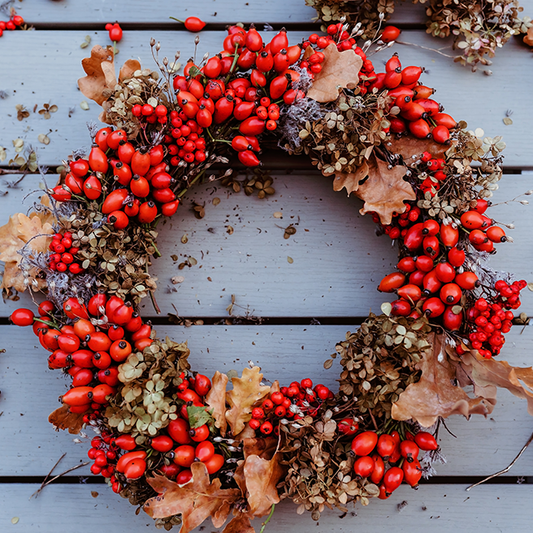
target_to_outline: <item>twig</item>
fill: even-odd
[[[267,518],[262,524],[262,526],[259,533],[264,533],[264,531],[267,525],[271,519],[273,515],[275,508],[275,504],[273,504],[271,509],[270,513]]]
[[[374,426],[376,431],[380,430],[379,429],[377,423],[373,414],[371,410],[369,409],[368,411],[370,415]]]
[[[484,479],[476,483],[471,485],[464,490],[469,491],[473,488],[485,482],[509,471],[514,465],[533,441],[533,432],[528,440],[521,450],[509,465],[504,469],[487,477]]]
[[[452,58],[456,57],[442,52],[440,50],[413,43],[411,43],[400,41],[394,41],[399,44],[412,46],[434,52],[446,57],[454,59]]]
[[[62,460],[65,457],[66,453],[66,451],[58,460],[46,476],[43,481],[39,489],[34,493],[30,496],[30,500],[33,496],[33,495],[38,494],[44,487],[49,477],[57,466]]]
[[[46,477],[41,486],[30,498],[30,500],[33,495],[38,495],[43,489],[46,486],[62,476],[68,473],[85,466],[91,463],[88,461],[83,463],[82,463],[75,466],[65,471],[46,481]],[[52,471],[51,470],[47,477],[49,476]],[[62,457],[64,457],[65,453]]]

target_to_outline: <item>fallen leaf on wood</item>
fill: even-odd
[[[212,380],[212,386],[205,400],[206,405],[213,410],[212,415],[215,420],[215,426],[219,429],[222,436],[225,436],[227,427],[226,412],[226,387],[229,380],[227,375],[218,371],[217,370]]]
[[[365,202],[364,206],[359,212],[364,215],[369,212],[374,212],[378,214],[383,225],[389,225],[392,221],[392,216],[394,212],[400,214],[406,211],[405,201],[416,199],[416,195],[410,184],[403,179],[407,170],[405,166],[397,165],[389,169],[387,163],[377,158],[372,154],[368,162],[368,179],[360,186],[356,192],[357,196]]]
[[[315,75],[312,85],[308,91],[307,97],[322,103],[334,101],[338,98],[340,89],[344,88],[353,89],[359,84],[359,73],[362,66],[362,60],[352,49],[339,52],[336,44],[333,43],[323,50],[325,57],[321,72]]]
[[[496,403],[484,398],[470,398],[460,385],[454,385],[456,374],[454,363],[449,360],[446,354],[444,336],[432,333],[427,337],[431,347],[424,351],[422,361],[415,367],[423,372],[420,379],[417,383],[409,385],[404,392],[400,394],[399,400],[392,406],[392,417],[396,420],[408,420],[412,418],[416,420],[424,427],[428,427],[434,424],[439,416],[445,418],[454,414],[460,414],[467,416],[474,414],[486,415],[491,413]]]
[[[270,390],[270,386],[261,386],[262,375],[259,367],[243,369],[242,378],[232,378],[233,389],[227,393],[227,402],[232,408],[226,412],[226,418],[229,425],[234,436],[238,435],[244,428],[246,423],[250,420],[251,416],[252,406],[267,395]]]
[[[54,233],[52,223],[56,218],[49,212],[34,213],[27,216],[22,213],[17,213],[11,216],[8,223],[0,228],[0,260],[5,263],[4,275],[0,288],[7,290],[12,288],[22,293],[27,287],[23,273],[18,267],[23,257],[18,253],[28,242],[30,249],[37,253],[47,251],[52,238],[46,236]],[[32,289],[37,290],[45,286],[46,282],[35,277],[37,273],[34,269],[29,272],[28,281],[36,279],[38,286],[32,285]]]
[[[217,478],[210,482],[206,466],[200,462],[191,464],[192,479],[187,483],[181,486],[165,477],[156,474],[146,480],[159,495],[146,501],[143,508],[147,514],[153,518],[164,518],[178,514],[182,514],[182,523],[180,533],[187,533],[199,526],[210,516],[215,528],[221,527],[229,515],[232,505],[242,496],[239,489],[221,489],[221,481]]]
[[[496,395],[496,387],[506,388],[514,395],[520,398],[526,399],[528,404],[528,414],[533,415],[533,367],[521,368],[512,366],[506,361],[501,361],[493,358],[487,359],[483,357],[476,351],[470,351],[462,355],[460,364],[462,369],[469,377],[474,386],[474,393],[479,396],[488,397],[495,401]]]
[[[392,138],[387,142],[386,147],[391,153],[397,154],[401,154],[405,162],[413,162],[412,155],[417,159],[426,151],[432,154],[436,158],[443,158],[444,154],[451,147],[449,145],[437,143],[431,139],[419,139],[410,134],[408,134],[398,138]]]
[[[349,196],[353,192],[357,192],[359,188],[359,183],[362,179],[368,175],[369,169],[367,162],[363,161],[362,165],[358,168],[356,172],[352,173],[336,173],[333,182],[333,187],[334,191],[340,191],[345,187]]]
[[[83,414],[69,412],[67,404],[53,411],[49,416],[48,420],[53,425],[56,430],[63,429],[63,430],[67,429],[70,434],[78,434],[82,428],[84,423],[83,420]]]

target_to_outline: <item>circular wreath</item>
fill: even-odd
[[[211,516],[215,528],[232,518],[224,531],[250,531],[252,518],[272,515],[275,504],[286,497],[317,519],[325,507],[345,509],[349,501],[368,505],[370,497],[387,498],[403,482],[415,487],[434,471],[431,465],[441,457],[436,438],[440,420],[452,414],[490,414],[495,404],[495,384],[531,401],[521,384],[533,382],[533,370],[515,368],[497,359],[526,284],[490,271],[484,261],[506,237],[504,229],[485,214],[500,176],[502,139],[481,139],[453,120],[432,97],[433,89],[420,83],[421,67],[403,66],[394,54],[381,74],[345,27],[291,46],[283,29],[266,44],[252,25],[247,31],[239,25],[230,27],[221,53],[198,62],[188,61],[180,75],[177,60],[158,59],[160,43],[150,42],[158,70],[143,69],[137,60],[127,60],[115,79],[113,50],[96,46],[82,63],[87,75],[78,81],[81,91],[104,107],[100,118],[111,126],[92,130],[94,144],[87,158],[78,154],[65,163],[60,179],[29,216],[17,213],[0,231],[0,259],[6,262],[3,289],[44,291],[48,298],[39,305],[37,316],[29,309],[17,309],[10,318],[14,324],[31,327],[49,353],[48,364],[72,376],[72,388],[62,396],[63,406],[49,416],[53,425],[77,434],[84,425],[96,431],[89,450],[94,475],[103,475],[110,487],[157,519],[156,525],[168,529],[178,522],[186,533]],[[371,214],[380,231],[398,243],[398,269],[383,279],[377,289],[397,296],[334,348],[342,367],[337,394],[309,379],[288,384],[266,381],[258,367],[245,368],[238,378],[218,372],[211,378],[190,369],[188,345],[158,338],[136,310],[141,299],[154,293],[157,285],[149,272],[151,257],[160,255],[156,243],[158,222],[175,213],[181,199],[196,182],[218,180],[238,190],[226,156],[236,156],[249,169],[260,165],[260,147],[273,142],[290,153],[305,153],[323,174],[332,178],[334,190],[352,192],[365,202],[361,212]],[[243,183],[247,194],[257,190],[260,199],[274,192],[270,181],[256,174]],[[475,385],[471,394],[461,387]]]

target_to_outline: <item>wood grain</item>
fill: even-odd
[[[181,316],[214,317],[227,316],[226,309],[235,293],[239,305],[262,317],[293,317],[367,316],[369,311],[379,312],[381,302],[395,299],[391,295],[378,293],[376,288],[382,276],[393,272],[398,253],[387,236],[377,237],[372,219],[359,215],[361,201],[333,191],[330,180],[315,174],[275,175],[276,194],[265,200],[230,193],[216,183],[197,187],[188,195],[174,217],[160,226],[159,248],[164,256],[155,260],[151,269],[158,278],[157,301],[163,313],[177,313]],[[516,229],[510,232],[516,242],[499,245],[497,254],[487,262],[493,269],[513,272],[517,279],[533,280],[533,234],[530,230],[531,208],[515,202],[504,204],[533,187],[533,176],[506,175],[493,199],[496,204],[488,213],[499,222],[516,224]],[[13,210],[27,210],[38,196],[30,195],[23,206],[16,206],[32,190],[39,191],[36,176],[27,176],[18,189],[10,190],[7,196],[0,197],[0,224],[6,222]],[[30,305],[29,296],[24,295],[20,302],[0,302],[0,316],[6,316],[22,304]],[[523,311],[533,315],[533,293],[525,289],[523,297]],[[206,216],[198,221],[192,211],[193,201],[206,206]],[[152,304],[147,298],[142,305],[143,317],[155,316]],[[283,239],[283,228],[296,223],[297,233],[287,240]],[[189,255],[199,261],[196,266],[179,270],[179,266]],[[184,276],[184,282],[173,285],[170,279],[176,276]],[[283,219],[274,218],[274,212],[282,212]],[[213,205],[213,198],[220,198],[220,205]],[[54,184],[55,177],[49,176],[48,184]],[[185,245],[180,241],[185,234],[188,240]],[[243,314],[244,310],[237,308],[235,314]],[[233,234],[226,233],[231,226]]]
[[[317,524],[307,514],[300,516],[295,513],[296,507],[290,502],[283,502],[277,506],[274,516],[265,530],[275,532],[291,530],[295,533],[302,533],[310,531],[338,533],[347,533],[363,529],[378,533],[389,533],[391,529],[416,533],[446,533],[450,531],[482,531],[486,533],[498,533],[502,531],[525,532],[530,531],[531,519],[530,503],[533,496],[533,486],[526,485],[499,485],[481,486],[466,494],[464,485],[431,485],[421,487],[417,492],[403,485],[386,501],[373,500],[365,509],[359,503],[343,517],[340,511],[325,511]],[[115,494],[105,485],[49,485],[39,496],[28,501],[29,497],[40,486],[35,484],[5,484],[0,491],[0,523],[4,531],[32,532],[37,530],[61,533],[93,533],[99,526],[116,531],[128,531],[132,533],[155,531],[152,520],[143,511],[136,516],[133,507],[124,499]],[[214,531],[210,522],[194,531]],[[260,528],[261,518],[253,522],[257,532]],[[13,526],[11,520],[16,517],[19,522]],[[402,511],[398,510],[398,504],[402,504]]]
[[[8,45],[14,52],[0,56],[0,70],[10,75],[2,80],[2,89],[10,95],[0,102],[0,145],[7,148],[9,157],[14,156],[12,140],[19,137],[36,148],[41,164],[55,167],[75,149],[91,147],[86,125],[87,121],[97,121],[99,106],[90,101],[90,111],[82,111],[79,103],[86,99],[77,89],[77,79],[83,75],[80,63],[90,52],[79,48],[89,31],[38,31],[33,32],[10,32],[3,37],[3,45]],[[511,41],[494,57],[493,75],[488,77],[479,72],[474,73],[454,63],[452,59],[414,46],[398,44],[372,58],[378,71],[383,70],[382,61],[388,59],[393,51],[398,51],[404,65],[424,65],[427,69],[421,80],[437,89],[436,97],[457,120],[465,120],[472,129],[480,127],[490,136],[503,135],[508,147],[505,160],[505,166],[522,169],[532,168],[529,127],[533,120],[533,111],[529,104],[529,88],[533,83],[533,70],[523,68],[530,59],[531,52],[517,41]],[[193,36],[189,32],[154,31],[128,31],[120,45],[120,53],[116,61],[121,63],[130,57],[139,58],[143,66],[155,66],[150,55],[149,38],[153,37],[162,42],[162,55],[173,57],[176,50],[181,50],[182,62],[194,54]],[[406,42],[431,48],[445,47],[444,52],[451,53],[450,42],[437,42],[423,32],[405,31],[401,39]],[[216,53],[221,47],[224,36],[223,32],[205,32],[202,36],[196,57],[201,58],[205,52]],[[49,121],[33,111],[35,105],[39,110],[46,102],[58,105],[59,109]],[[17,119],[15,107],[21,103],[31,112],[31,116],[20,123]],[[107,32],[91,32],[92,44],[109,44]],[[47,133],[52,142],[47,146],[40,145],[36,139],[40,133]],[[508,109],[513,111],[513,126],[505,126],[502,121]],[[290,32],[290,42],[298,42],[305,36],[305,32]],[[20,55],[25,50],[32,50],[31,54]],[[28,74],[40,84],[29,81]]]
[[[57,397],[68,390],[70,380],[57,371],[48,370],[46,359],[48,354],[37,344],[29,331],[13,326],[0,326],[0,348],[6,348],[6,353],[0,355],[0,412],[4,412],[0,418],[0,449],[4,450],[0,465],[0,476],[46,475],[64,451],[68,456],[62,461],[59,473],[85,459],[89,444],[87,440],[82,443],[75,443],[71,434],[54,432],[47,420],[48,414],[58,406]],[[193,369],[212,376],[216,370],[226,372],[232,369],[240,372],[250,361],[261,367],[267,379],[280,379],[284,385],[307,376],[335,390],[340,367],[337,363],[328,371],[323,370],[323,363],[334,351],[335,344],[344,339],[347,331],[356,329],[344,326],[196,326],[188,328],[175,326],[158,326],[157,331],[160,338],[167,336],[177,341],[189,341]],[[444,476],[465,475],[488,475],[508,465],[528,438],[532,430],[531,417],[527,414],[525,402],[502,390],[499,394],[499,402],[489,419],[477,416],[468,421],[459,416],[449,419],[448,427],[457,437],[457,441],[442,428],[439,435],[443,452],[448,459],[448,464],[437,466],[437,473]],[[521,335],[521,328],[515,327],[509,335],[502,357],[519,366],[532,366],[530,348],[533,341],[533,328],[527,328]],[[529,449],[509,475],[533,475],[533,454]],[[88,440],[94,435],[88,430]]]

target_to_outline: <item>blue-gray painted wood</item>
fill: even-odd
[[[280,532],[289,530],[298,533],[313,531],[320,533],[350,533],[360,529],[377,533],[387,533],[394,531],[418,533],[447,533],[451,531],[482,531],[486,533],[514,532],[525,533],[531,531],[533,488],[529,485],[498,485],[482,486],[465,493],[466,485],[437,485],[423,486],[416,492],[403,484],[387,501],[372,500],[369,506],[363,507],[359,504],[344,517],[340,511],[324,511],[318,523],[313,522],[309,514],[300,516],[295,513],[296,506],[290,502],[283,502],[278,505],[266,531]],[[113,494],[108,487],[100,485],[51,485],[45,488],[40,495],[29,500],[30,496],[40,487],[35,484],[15,484],[0,487],[0,527],[3,531],[29,533],[37,531],[60,533],[91,533],[101,528],[113,531],[128,531],[132,533],[155,531],[152,519],[142,511],[137,517],[128,501]],[[194,532],[215,531],[209,520]],[[258,532],[261,526],[261,519],[256,519],[253,524]],[[19,518],[16,526],[10,521]]]
[[[56,433],[47,421],[48,414],[59,406],[58,397],[68,389],[70,380],[58,371],[47,370],[47,355],[28,330],[11,326],[0,326],[0,348],[6,348],[6,353],[0,355],[0,413],[0,448],[3,452],[0,462],[0,476],[45,475],[64,452],[68,454],[62,463],[63,471],[85,459],[89,445],[87,439],[82,443],[74,443],[73,436],[64,432]],[[335,350],[335,344],[345,338],[346,332],[356,328],[347,326],[244,326],[196,326],[190,327],[162,326],[156,327],[159,337],[168,336],[177,341],[187,341],[191,350],[190,361],[193,369],[212,376],[217,369],[224,372],[234,369],[240,372],[251,361],[262,368],[265,379],[279,379],[282,385],[307,377],[336,390],[340,366],[336,363],[326,372],[322,364]],[[508,465],[532,432],[531,419],[526,410],[526,402],[503,390],[498,393],[499,402],[489,419],[474,415],[469,422],[458,415],[448,420],[449,429],[460,438],[455,439],[442,428],[439,435],[443,453],[448,457],[448,464],[436,467],[439,475],[488,475]],[[516,366],[532,366],[530,348],[533,341],[533,329],[514,327],[501,356]],[[533,453],[527,452],[513,470],[512,475],[533,475]],[[489,438],[490,446],[480,444]],[[89,439],[94,435],[88,430]]]
[[[32,32],[7,32],[2,39],[2,46],[9,46],[11,50],[32,50],[29,54],[8,53],[0,56],[0,70],[10,75],[2,79],[0,88],[8,93],[9,97],[0,101],[0,146],[7,147],[9,158],[13,155],[12,140],[19,137],[36,148],[42,165],[56,166],[76,148],[90,148],[90,140],[85,125],[86,121],[98,119],[99,107],[91,100],[89,112],[80,109],[80,102],[87,100],[77,89],[77,79],[83,75],[80,62],[90,51],[79,47],[88,33],[92,36],[92,44],[109,44],[108,32],[68,31],[38,31]],[[389,58],[393,51],[398,52],[404,65],[424,65],[428,71],[421,78],[423,82],[437,89],[436,98],[456,120],[465,120],[472,129],[480,127],[490,136],[502,135],[507,143],[505,165],[521,169],[533,167],[533,160],[530,155],[531,136],[530,125],[533,121],[533,112],[529,103],[529,88],[533,83],[533,70],[525,67],[532,58],[529,48],[513,40],[498,52],[491,67],[494,74],[487,77],[480,72],[474,73],[454,63],[451,59],[418,47],[398,44],[373,57],[377,71],[383,70],[381,62]],[[194,54],[194,37],[188,32],[154,31],[129,31],[121,42],[117,62],[122,63],[130,57],[139,58],[145,67],[155,67],[150,54],[149,39],[153,36],[162,43],[161,57],[165,54],[172,58],[176,50],[180,50],[183,62]],[[58,110],[49,121],[36,113],[21,122],[17,121],[15,105],[22,104],[32,111],[35,105],[41,106],[46,102],[58,105]],[[207,52],[213,55],[221,49],[224,34],[220,32],[206,32],[200,36],[197,58]],[[431,48],[448,46],[447,41],[437,41],[423,32],[405,31],[402,36],[403,41]],[[51,142],[47,147],[38,143],[37,138],[40,133],[49,133]],[[513,112],[514,125],[506,127],[502,121],[509,109]],[[301,32],[290,32],[291,42],[298,42],[306,35]],[[28,71],[39,84],[28,80]],[[69,109],[75,110],[69,119]],[[445,48],[443,52],[450,53],[451,49]]]

